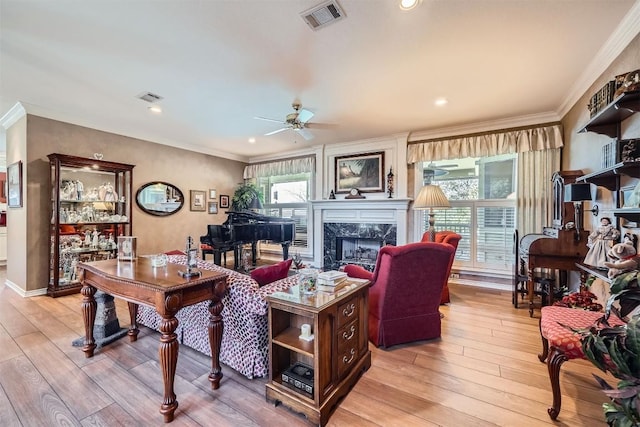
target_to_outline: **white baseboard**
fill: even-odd
[[[26,291],[19,287],[18,285],[7,279],[6,278],[5,283],[7,287],[11,289],[19,295],[24,298],[46,295],[47,293],[47,289],[43,288],[31,291]]]
[[[510,284],[501,284],[484,281],[463,279],[458,278],[454,279],[449,279],[449,283],[466,286],[471,286],[504,291],[511,291],[512,287]]]

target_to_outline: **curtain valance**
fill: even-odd
[[[245,167],[244,172],[244,179],[252,179],[261,176],[286,175],[315,171],[315,156],[309,156],[305,157],[295,158],[262,163],[252,164]]]
[[[487,133],[427,140],[408,144],[407,163],[464,158],[469,157],[484,157],[505,154],[559,148],[563,146],[562,128],[560,124],[555,124],[530,128],[506,130]]]

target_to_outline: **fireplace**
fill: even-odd
[[[346,199],[312,201],[313,210],[314,238],[314,265],[327,270],[336,270],[341,266],[347,264],[358,264],[371,271],[375,266],[375,262],[380,248],[386,245],[401,245],[407,243],[407,228],[409,199],[387,199],[364,199],[350,200]]]

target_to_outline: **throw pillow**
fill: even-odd
[[[261,286],[271,283],[278,280],[286,278],[288,276],[288,272],[292,263],[292,259],[290,258],[270,266],[261,267],[251,271],[250,276]]]
[[[180,250],[172,250],[164,253],[167,255],[186,255],[185,252],[184,252]]]

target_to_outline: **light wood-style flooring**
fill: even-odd
[[[372,348],[372,365],[331,416],[328,426],[545,426],[604,426],[601,405],[606,399],[590,375],[598,371],[588,361],[569,361],[563,365],[561,381],[563,395],[562,410],[556,424],[550,421],[546,411],[552,399],[546,366],[537,360],[540,344],[537,318],[529,318],[527,308],[513,309],[510,293],[452,284],[452,302],[440,309],[444,315],[441,339],[398,346],[387,350]],[[130,343],[126,337],[98,350],[93,358],[87,360],[80,348],[71,346],[72,341],[84,334],[79,294],[55,299],[46,296],[23,299],[5,285],[5,270],[0,268],[0,426],[158,426],[164,424],[158,411],[162,398],[162,382],[157,361],[158,333],[142,327],[138,342]],[[264,400],[264,379],[247,380],[224,365],[220,390],[211,391],[207,376],[210,366],[210,359],[186,347],[180,347],[175,387],[179,406],[172,426],[308,426],[306,419],[281,406],[275,407]],[[122,327],[128,326],[128,314],[125,303],[117,302],[117,312]]]

